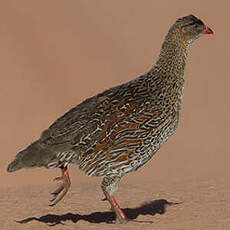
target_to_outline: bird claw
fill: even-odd
[[[68,191],[70,186],[70,182],[69,181],[67,182],[63,182],[55,191],[51,193],[54,197],[49,201],[51,202],[50,206],[53,206],[57,204],[60,200],[62,200],[65,195]]]
[[[57,204],[60,200],[62,200],[65,195],[68,191],[70,187],[71,184],[70,179],[68,174],[68,170],[67,167],[63,169],[62,170],[62,176],[54,178],[54,181],[62,181],[62,182],[55,191],[50,194],[54,196],[53,197],[50,201],[51,203],[50,202],[49,206],[53,206]]]

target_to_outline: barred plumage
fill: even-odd
[[[127,222],[127,219],[112,195],[116,188],[122,176],[129,172],[136,170],[148,161],[174,132],[178,124],[181,106],[182,95],[184,82],[184,71],[188,48],[191,43],[201,35],[212,33],[211,29],[205,26],[202,21],[191,15],[190,15],[177,20],[170,29],[166,37],[161,50],[160,55],[156,63],[149,72],[129,82],[105,91],[84,101],[80,104],[73,108],[57,120],[46,130],[42,134],[40,139],[18,154],[15,159],[8,167],[9,173],[24,167],[43,166],[49,168],[60,167],[62,171],[62,176],[56,179],[63,180],[63,184],[53,193],[54,197],[52,201],[51,205],[55,205],[66,193],[70,185],[70,180],[68,174],[67,166],[71,163],[75,164],[89,176],[103,176],[102,189],[107,199],[110,203],[117,216],[117,221],[121,223]]]

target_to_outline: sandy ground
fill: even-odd
[[[98,229],[159,229],[163,230],[174,229],[192,230],[196,229],[205,230],[214,230],[218,229],[225,230],[230,229],[229,202],[230,196],[229,192],[230,186],[229,178],[200,178],[195,180],[177,180],[169,182],[155,181],[143,181],[139,180],[138,183],[122,183],[116,195],[125,213],[131,220],[144,221],[152,221],[152,223],[146,223],[130,222],[125,225],[117,225],[112,223],[114,220],[114,214],[108,210],[109,206],[107,202],[101,201],[102,195],[98,184],[94,182],[88,183],[86,182],[74,183],[64,200],[54,207],[47,206],[51,186],[27,186],[20,188],[1,189],[0,193],[2,201],[0,208],[1,215],[0,220],[0,229],[22,230],[27,229]]]
[[[67,1],[51,0],[0,0],[0,82],[0,128],[1,157],[0,166],[0,230],[55,229],[110,229],[211,230],[230,230],[230,223],[229,124],[230,111],[229,76],[230,44],[229,13],[230,2],[226,0],[221,1],[179,0],[167,1],[141,0],[71,0]],[[11,174],[6,173],[6,167],[17,153],[39,137],[40,133],[45,129],[57,118],[84,99],[111,87],[131,80],[150,69],[158,56],[161,44],[169,27],[177,18],[191,13],[199,17],[214,30],[214,35],[202,37],[192,45],[189,54],[185,77],[185,85],[181,119],[177,131],[152,159],[139,170],[124,177],[115,196],[129,218],[135,220],[152,220],[153,224],[131,222],[124,226],[111,224],[115,217],[109,210],[109,203],[100,201],[103,197],[100,187],[101,178],[88,178],[71,165],[70,172],[72,188],[61,203],[54,207],[49,207],[50,192],[56,188],[52,179],[60,174],[58,169],[47,170],[41,169],[21,170]]]

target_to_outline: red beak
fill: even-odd
[[[204,34],[213,34],[213,31],[208,27],[206,25],[202,32]]]

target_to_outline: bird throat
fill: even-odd
[[[184,84],[184,73],[189,44],[177,38],[177,39],[172,37],[168,34],[162,46],[159,57],[156,63],[153,67],[148,73],[148,76],[152,79],[153,85],[153,91],[155,91],[153,98],[157,98],[155,94],[160,95],[159,102],[160,100],[162,105],[170,104],[178,111],[180,110],[181,106]]]
[[[183,79],[185,67],[189,44],[182,41],[174,39],[167,39],[167,36],[161,48],[160,54],[157,61],[155,66],[153,67],[154,71],[157,71],[161,76],[165,77],[169,76],[174,77],[182,77]]]

